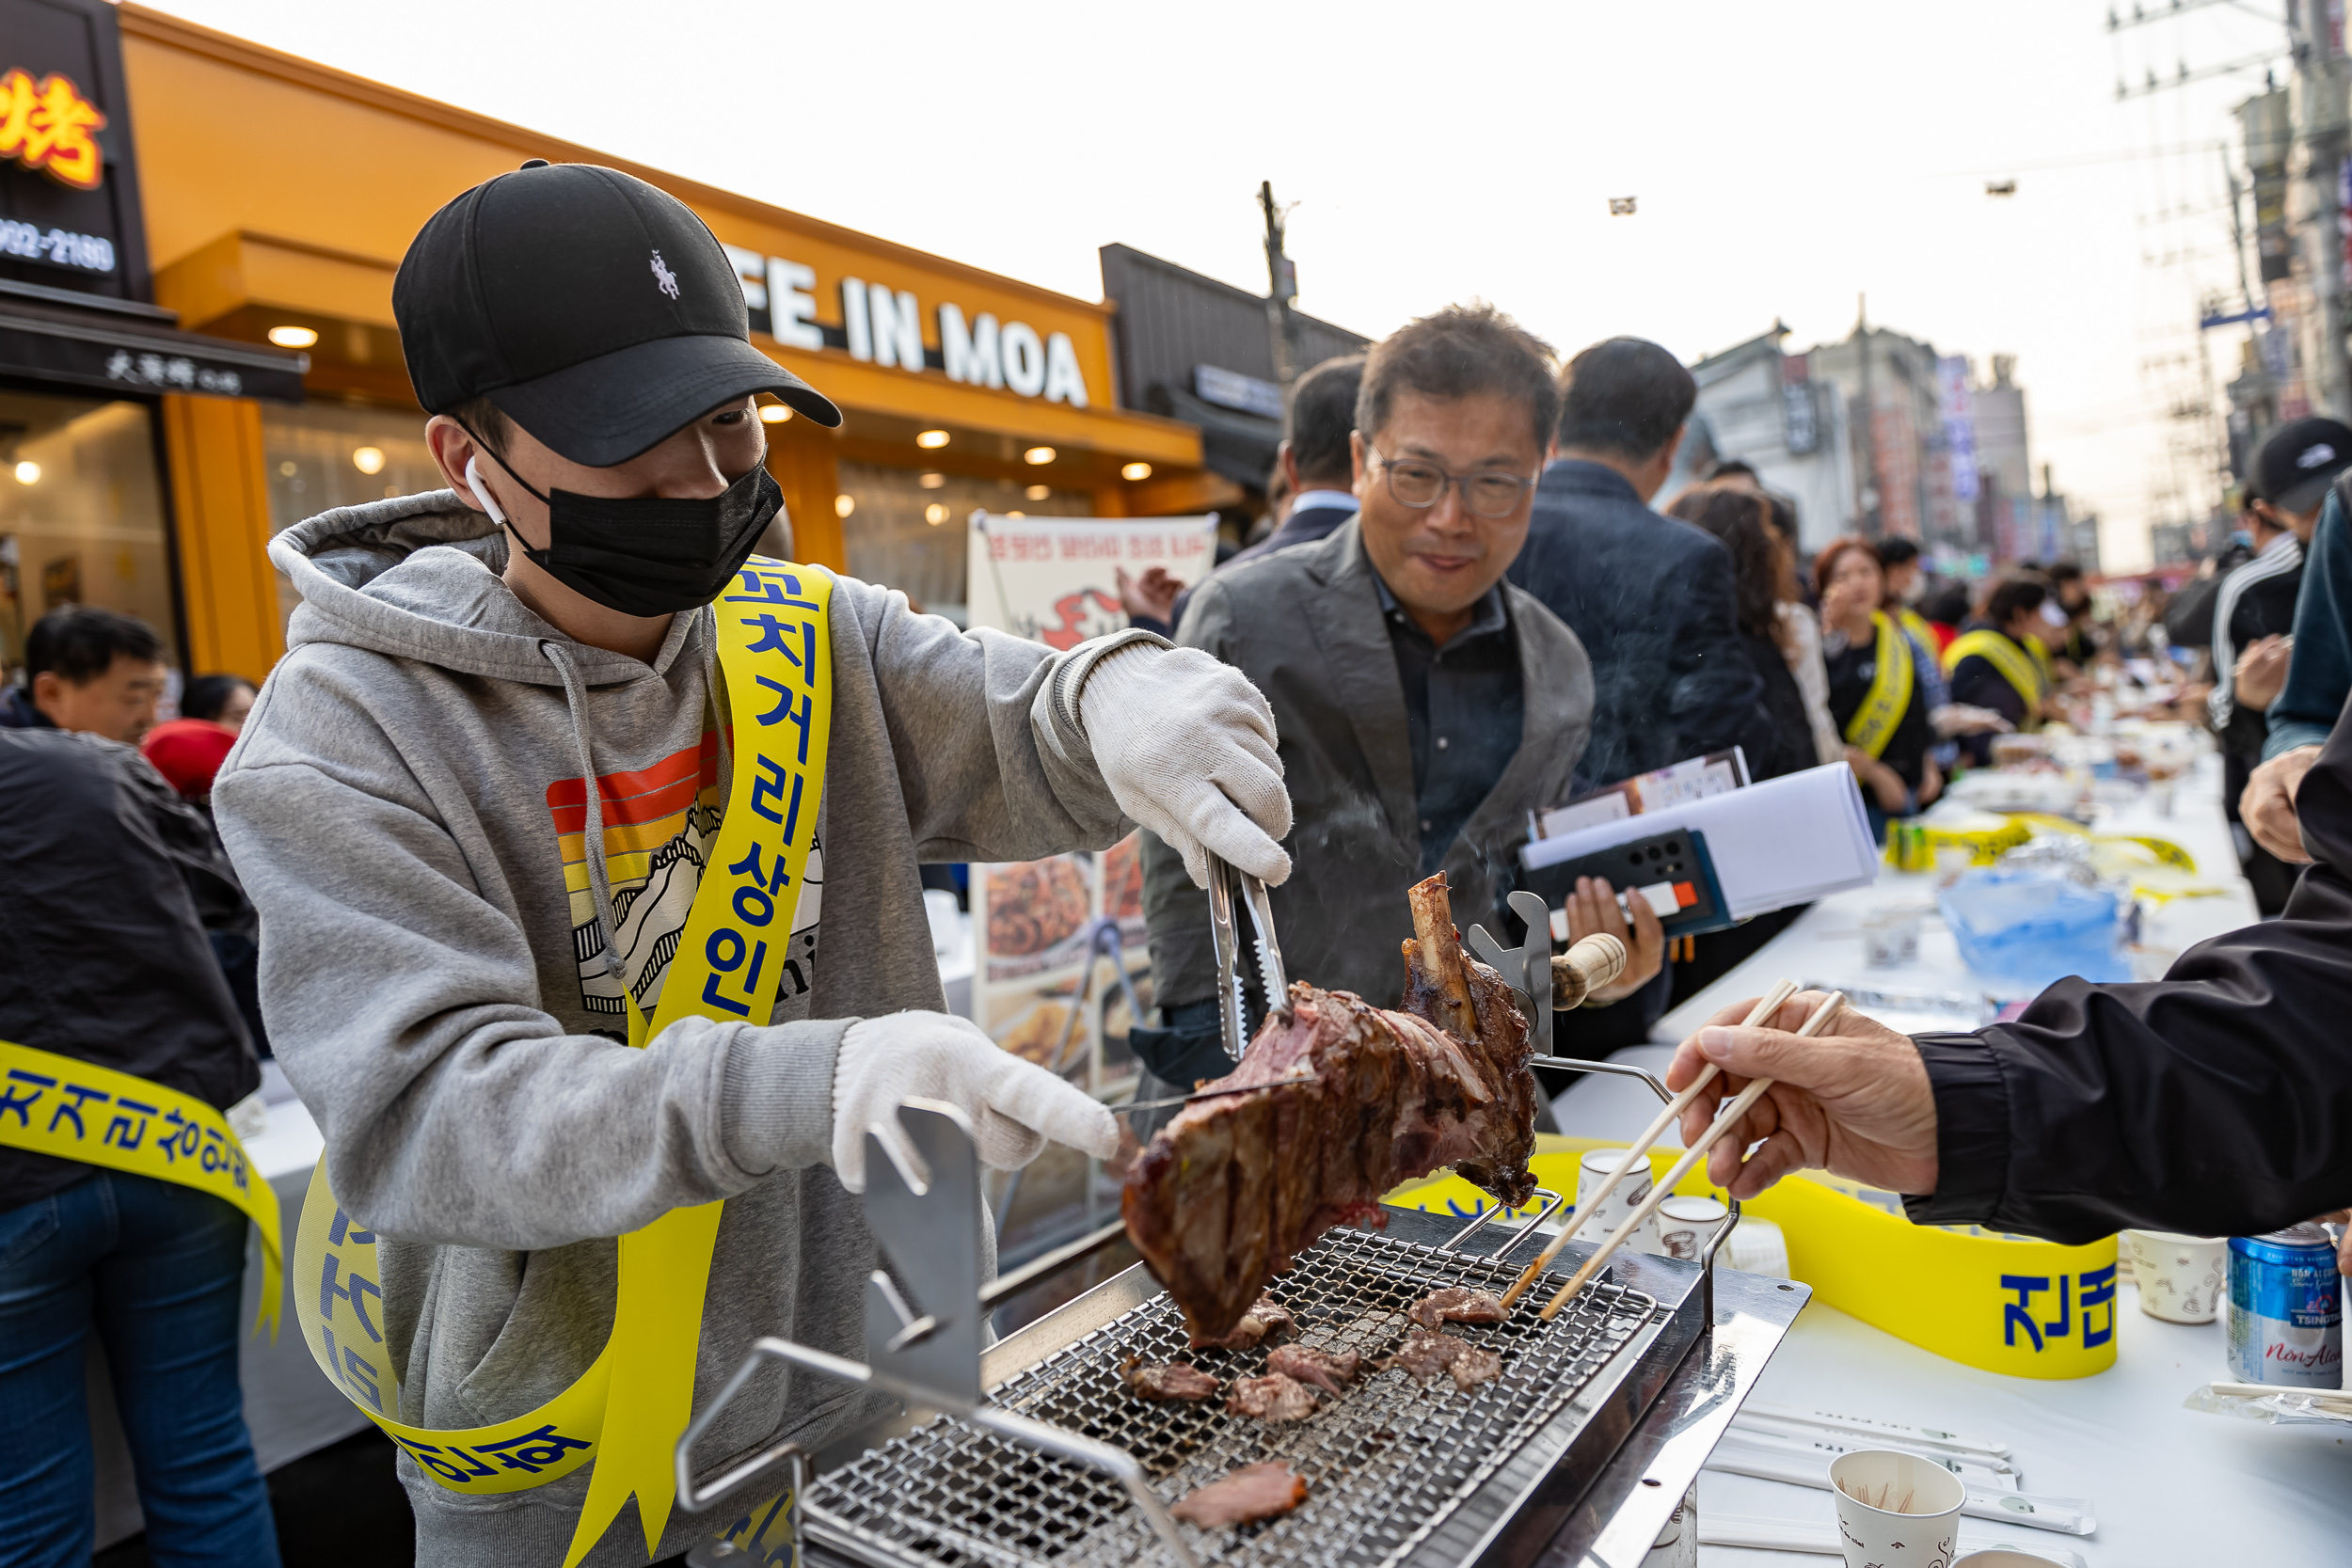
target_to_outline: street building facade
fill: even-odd
[[[271,534],[321,510],[437,486],[393,324],[390,284],[411,236],[447,198],[529,158],[603,163],[645,178],[695,210],[736,261],[758,347],[831,395],[848,417],[838,432],[787,417],[769,426],[770,453],[801,557],[894,586],[952,617],[965,601],[966,518],[975,509],[1041,515],[1147,516],[1205,510],[1231,483],[1203,467],[1200,430],[1122,400],[1110,304],[1073,298],[396,90],[134,5],[90,0],[0,0],[0,71],[19,71],[87,123],[88,161],[0,170],[0,662],[17,662],[24,628],[57,603],[87,602],[137,614],[165,630],[183,668],[262,677],[281,653],[290,600],[263,554]],[[252,128],[268,127],[265,168]]]

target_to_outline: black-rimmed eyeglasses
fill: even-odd
[[[1488,471],[1464,476],[1454,475],[1437,465],[1418,459],[1391,460],[1375,448],[1369,448],[1381,468],[1389,493],[1397,502],[1409,508],[1424,510],[1438,505],[1450,486],[1460,486],[1465,506],[1476,516],[1498,520],[1516,512],[1536,481],[1516,474]]]

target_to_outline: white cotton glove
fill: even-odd
[[[1100,1103],[1064,1080],[1005,1051],[969,1020],[943,1013],[908,1011],[859,1021],[845,1032],[834,1064],[832,1163],[843,1185],[853,1194],[865,1191],[866,1132],[876,1125],[892,1149],[912,1165],[912,1148],[895,1113],[905,1099],[931,1099],[957,1105],[973,1124],[980,1162],[997,1169],[1016,1169],[1035,1159],[1050,1139],[1103,1159],[1115,1154],[1120,1143],[1116,1118]]]
[[[1292,816],[1272,714],[1263,697],[1243,673],[1200,650],[1138,642],[1108,654],[1087,673],[1078,702],[1080,717],[1103,780],[1124,814],[1180,852],[1195,884],[1208,885],[1204,849],[1273,886],[1288,879],[1292,863],[1277,841],[1291,830]]]

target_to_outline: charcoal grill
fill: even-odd
[[[1221,1398],[1197,1405],[1142,1401],[1122,1384],[1127,1360],[1187,1359],[1226,1382],[1263,1371],[1266,1349],[1192,1351],[1176,1306],[1138,1265],[978,1354],[978,1327],[990,1304],[1087,1250],[1075,1246],[985,1291],[946,1239],[958,1224],[978,1226],[978,1173],[958,1115],[946,1106],[911,1104],[901,1117],[928,1169],[899,1171],[880,1140],[869,1140],[867,1218],[906,1291],[879,1272],[868,1289],[868,1366],[769,1338],[678,1445],[679,1497],[690,1510],[749,1497],[752,1481],[789,1462],[799,1511],[791,1534],[809,1568],[1455,1568],[1489,1563],[1639,1562],[1804,1295],[1766,1281],[1760,1354],[1692,1357],[1715,1317],[1756,1338],[1757,1312],[1710,1309],[1701,1263],[1628,1255],[1549,1323],[1522,1309],[1502,1325],[1447,1325],[1445,1330],[1500,1353],[1502,1375],[1465,1392],[1442,1375],[1422,1386],[1400,1370],[1371,1372],[1303,1422],[1277,1426],[1226,1414]],[[1534,1221],[1499,1223],[1492,1210],[1469,1224],[1393,1210],[1385,1232],[1329,1231],[1268,1289],[1299,1321],[1289,1342],[1381,1356],[1402,1337],[1410,1303],[1445,1284],[1505,1290],[1561,1199],[1551,1194]],[[798,1449],[771,1449],[697,1492],[689,1484],[691,1444],[763,1358],[894,1392],[919,1415],[853,1439],[849,1457],[812,1479]],[[1309,1483],[1309,1499],[1290,1514],[1238,1529],[1204,1531],[1170,1521],[1168,1507],[1241,1465],[1281,1460]],[[751,1560],[755,1555],[707,1544],[690,1560],[702,1568]],[[1636,1542],[1632,1555],[1586,1558],[1577,1544]],[[1557,1266],[1565,1275],[1589,1248],[1573,1244]]]

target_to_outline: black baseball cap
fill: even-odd
[[[537,439],[570,461],[600,468],[629,461],[705,413],[750,394],[767,392],[823,426],[839,426],[842,415],[829,400],[751,345],[747,306],[734,267],[707,226],[680,201],[644,182],[609,167],[533,161],[465,192],[433,215],[411,244],[393,283],[393,306],[410,378],[422,407],[438,414],[483,396]]]
[[[2322,501],[2328,484],[2352,463],[2352,427],[2327,417],[2311,417],[2283,423],[2264,441],[2255,463],[2256,494],[2278,511],[2300,515]]]

